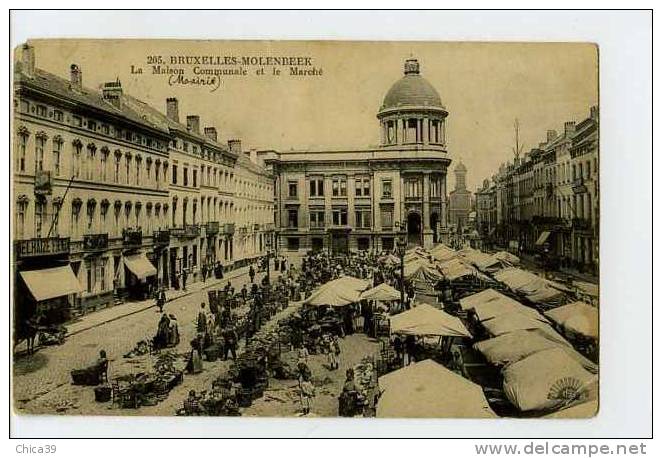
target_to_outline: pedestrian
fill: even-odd
[[[197,332],[203,334],[204,336],[207,332],[208,327],[207,326],[207,315],[205,309],[205,304],[201,302],[201,308],[198,315],[196,326]]]
[[[313,400],[315,396],[315,389],[309,378],[305,378],[300,382],[300,386],[302,405],[302,411],[303,415],[308,415],[312,408]]]
[[[182,269],[181,278],[182,276],[182,287],[183,291],[186,291],[186,285],[188,274],[186,269]]]
[[[245,283],[242,287],[241,291],[241,295],[244,302],[247,300],[248,291],[247,290],[246,285]]]
[[[250,282],[253,284],[256,273],[253,265],[251,264],[250,268],[249,269],[249,274]]]
[[[164,289],[160,289],[156,294],[156,304],[159,310],[159,313],[163,313],[164,307],[166,300],[165,293]]]
[[[398,367],[402,367],[403,357],[403,344],[401,339],[399,335],[396,335],[394,338],[393,343],[396,359]]]
[[[331,370],[335,370],[339,368],[341,349],[340,350],[339,340],[338,336],[334,335],[331,339],[329,347],[329,358]]]
[[[406,352],[406,360],[405,365],[408,365],[415,361],[416,340],[413,335],[408,335],[405,339],[404,345]]]
[[[208,271],[206,264],[201,267],[201,271],[203,283],[207,282],[206,281],[206,279]]]
[[[224,360],[227,360],[229,352],[232,354],[232,359],[236,360],[237,356],[236,355],[236,347],[238,339],[238,335],[233,327],[227,327],[223,335],[224,339]]]

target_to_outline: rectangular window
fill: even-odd
[[[188,186],[188,169],[189,168],[185,167],[183,169],[183,186]]]
[[[193,172],[193,187],[197,187],[197,170],[194,169]]]
[[[313,210],[311,211],[310,212],[310,227],[313,228],[324,228],[325,216],[324,210]]]
[[[382,228],[391,228],[393,225],[393,210],[389,208],[387,209],[382,209],[381,212],[381,224]]]
[[[177,165],[173,164],[172,169],[172,182],[173,184],[177,184]]]
[[[334,226],[343,226],[347,225],[347,209],[345,208],[337,208],[332,211],[332,221]]]
[[[60,176],[61,151],[63,142],[59,141],[53,141],[53,172],[55,176]]]
[[[370,209],[358,209],[355,211],[356,223],[356,227],[366,229],[371,227],[371,213]]]
[[[24,236],[25,226],[25,215],[27,204],[26,202],[19,202],[17,205],[17,216],[16,233],[16,237],[21,240]]]
[[[20,134],[19,137],[18,165],[19,171],[24,172],[26,167],[26,152],[27,146],[28,136],[24,134]]]
[[[430,181],[430,197],[436,198],[441,196],[441,191],[440,180],[435,178]]]
[[[195,267],[197,264],[197,260],[198,254],[197,245],[193,245],[192,248],[192,267]]]
[[[86,289],[87,293],[91,293],[92,291],[92,287],[93,283],[92,278],[92,266],[89,264],[87,264],[86,275]]]
[[[291,182],[288,182],[288,196],[291,198],[296,198],[297,196],[297,182],[293,181],[289,181]]]
[[[420,181],[417,179],[414,179],[405,181],[405,198],[420,198],[421,194],[420,185]]]
[[[119,183],[120,162],[120,160],[121,160],[119,155],[116,155],[115,158],[115,164],[114,177],[114,181],[115,183]]]
[[[310,197],[320,197],[324,196],[324,178],[310,178]]]
[[[96,131],[97,129],[97,125],[95,121],[88,120],[87,126],[89,130]]]
[[[332,181],[332,197],[343,197],[347,195],[347,179],[344,177],[334,177]]]
[[[382,180],[382,198],[384,198],[388,199],[392,198],[392,182],[389,178],[388,180]]]
[[[39,239],[42,235],[43,222],[45,209],[45,202],[35,201],[35,236]]]
[[[298,210],[296,209],[292,209],[288,210],[288,227],[291,228],[297,228],[298,226]]]
[[[76,127],[82,127],[82,118],[78,116],[74,116],[72,117],[73,123],[73,125]]]
[[[136,185],[139,186],[140,186],[141,182],[141,169],[142,161],[136,161]]]
[[[37,108],[37,115],[42,117],[46,117],[47,115],[47,107],[43,105],[37,105],[36,110]]]
[[[45,138],[41,136],[37,136],[35,143],[35,174],[39,172],[43,171],[44,157]]]

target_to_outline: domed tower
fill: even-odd
[[[460,161],[454,170],[455,176],[455,190],[466,190],[466,181],[467,169],[465,165]]]
[[[417,59],[410,58],[405,61],[404,68],[404,76],[394,84],[387,93],[377,116],[380,122],[381,130],[381,148],[406,149],[411,147],[417,149],[436,149],[446,152],[446,135],[445,120],[448,114],[436,89],[425,79],[420,75],[420,65]]]

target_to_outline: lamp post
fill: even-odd
[[[404,307],[405,301],[405,282],[404,265],[404,261],[405,253],[407,245],[407,240],[406,221],[401,222],[396,222],[395,225],[398,234],[397,241],[398,251],[400,258],[401,282],[400,293],[401,291],[401,306]]]
[[[266,274],[267,284],[271,283],[270,282],[270,261],[272,253],[271,244],[272,246],[271,239],[267,237],[266,256]]]

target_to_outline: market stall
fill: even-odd
[[[503,371],[503,386],[505,394],[512,404],[522,412],[533,411],[547,411],[558,410],[571,404],[597,397],[598,376],[587,371],[565,351],[560,348],[552,348],[538,352],[506,367]]]
[[[414,308],[394,316],[390,317],[391,329],[391,333],[398,334],[420,336],[472,337],[460,319],[449,314],[430,305],[422,303],[418,303]]]
[[[380,377],[378,381],[381,395],[377,404],[377,417],[382,418],[493,418],[497,416],[491,409],[483,393],[481,387],[447,369],[443,366],[429,359],[408,366]]]
[[[586,338],[597,339],[599,331],[599,313],[597,308],[583,302],[575,302],[553,309],[546,311],[544,315],[568,332],[586,337]]]

